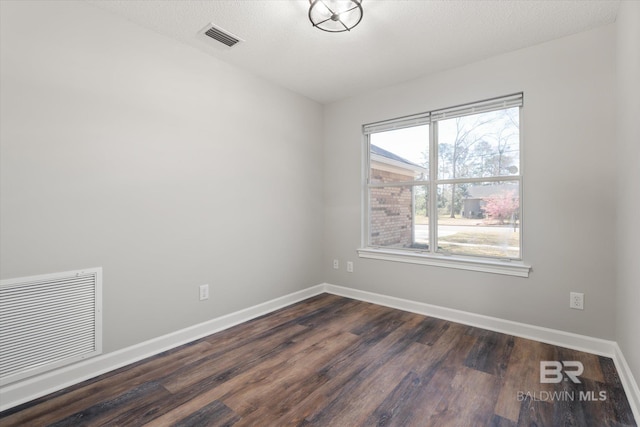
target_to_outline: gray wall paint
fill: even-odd
[[[325,232],[324,277],[330,283],[500,318],[608,339],[614,339],[615,269],[615,204],[616,172],[614,98],[615,26],[608,26],[507,54],[332,104],[325,109]],[[361,192],[362,124],[513,93],[524,90],[524,105],[522,127],[524,143],[524,260],[534,267],[529,279],[358,258],[356,252],[361,240]],[[585,292],[585,311],[569,310],[569,291]],[[332,258],[355,261],[355,273],[332,269]]]
[[[637,306],[640,299],[640,262],[638,262],[640,250],[640,125],[637,121],[640,116],[640,40],[640,2],[622,2],[617,21],[617,64],[618,100],[617,121],[619,159],[618,214],[618,270],[617,317],[617,339],[636,380],[640,382],[640,311]]]
[[[104,346],[106,353],[286,294],[321,283],[322,225],[322,105],[267,83],[196,50],[82,2],[2,2],[1,115],[1,251],[2,279],[100,266],[104,268]],[[210,283],[211,300],[198,302],[198,284]]]
[[[637,309],[639,273],[635,256],[639,229],[631,219],[638,210],[638,154],[637,113],[618,118],[620,158],[616,157],[615,146],[614,47],[618,43],[619,104],[637,108],[637,41],[637,7],[623,3],[618,28],[610,26],[497,57],[329,105],[323,110],[321,106],[263,81],[204,54],[80,2],[1,2],[1,157],[0,263],[2,279],[102,265],[105,270],[105,351],[110,351],[198,323],[323,281],[497,317],[610,339],[617,337],[637,377],[640,357]],[[524,90],[525,258],[535,268],[529,279],[361,259],[354,252],[360,244],[361,124],[509,93]],[[568,293],[572,290],[586,292],[586,311],[568,310]],[[206,303],[197,302],[197,285],[209,282],[213,298]],[[355,261],[355,272],[349,275],[343,268],[347,260]],[[614,214],[616,202],[620,214],[617,241]],[[332,258],[342,259],[340,271],[331,269]],[[620,280],[617,302],[615,295],[616,272]],[[616,200],[617,173],[621,190]]]

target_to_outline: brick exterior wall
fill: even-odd
[[[370,241],[371,245],[403,247],[410,247],[413,243],[413,199],[411,186],[395,187],[372,188],[370,196],[370,228],[371,234]],[[374,182],[391,182],[406,181],[408,176],[385,171],[372,169],[371,173]]]

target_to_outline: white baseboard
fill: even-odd
[[[640,420],[640,392],[626,360],[616,342],[571,333],[428,304],[324,283],[232,313],[227,315],[126,348],[90,359],[0,388],[0,411],[2,411],[143,359],[271,312],[324,292],[411,312],[556,345],[613,358],[615,364],[636,420]]]
[[[238,311],[162,336],[119,350],[95,357],[14,383],[0,387],[0,412],[5,410],[119,368],[176,347],[258,317],[324,292],[324,285],[318,285],[296,292]]]
[[[637,423],[640,423],[640,390],[628,364],[617,342],[615,345],[615,355],[613,358],[617,371],[623,385],[627,397]]]

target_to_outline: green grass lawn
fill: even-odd
[[[479,256],[510,258],[518,258],[519,252],[519,232],[513,232],[511,228],[507,230],[503,229],[497,229],[482,233],[462,232],[440,238],[438,244],[439,248],[446,252],[453,254]]]
[[[439,238],[438,246],[442,251],[453,254],[505,258],[519,258],[519,230],[515,231],[512,225],[498,223],[482,219],[471,219],[459,217],[452,218],[448,215],[440,215],[438,219],[438,225],[445,226],[468,226],[470,231],[464,231]],[[422,215],[414,215],[415,225],[429,225],[429,218]],[[477,233],[473,228],[478,228]]]
[[[465,232],[459,232],[455,234],[440,238],[440,244],[444,241],[454,243],[465,243],[496,246],[519,246],[519,232],[514,232],[512,228],[509,228],[508,231],[504,229],[481,233]]]
[[[483,219],[472,219],[464,218],[458,215],[454,218],[450,218],[450,215],[442,215],[438,217],[438,224],[443,225],[479,225],[486,226],[495,225],[488,221]],[[415,224],[420,225],[427,225],[429,222],[429,218],[423,215],[415,215],[414,218]]]

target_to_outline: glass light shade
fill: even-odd
[[[363,17],[362,0],[310,0],[309,18],[313,26],[327,32],[338,32],[349,31],[357,25]]]

